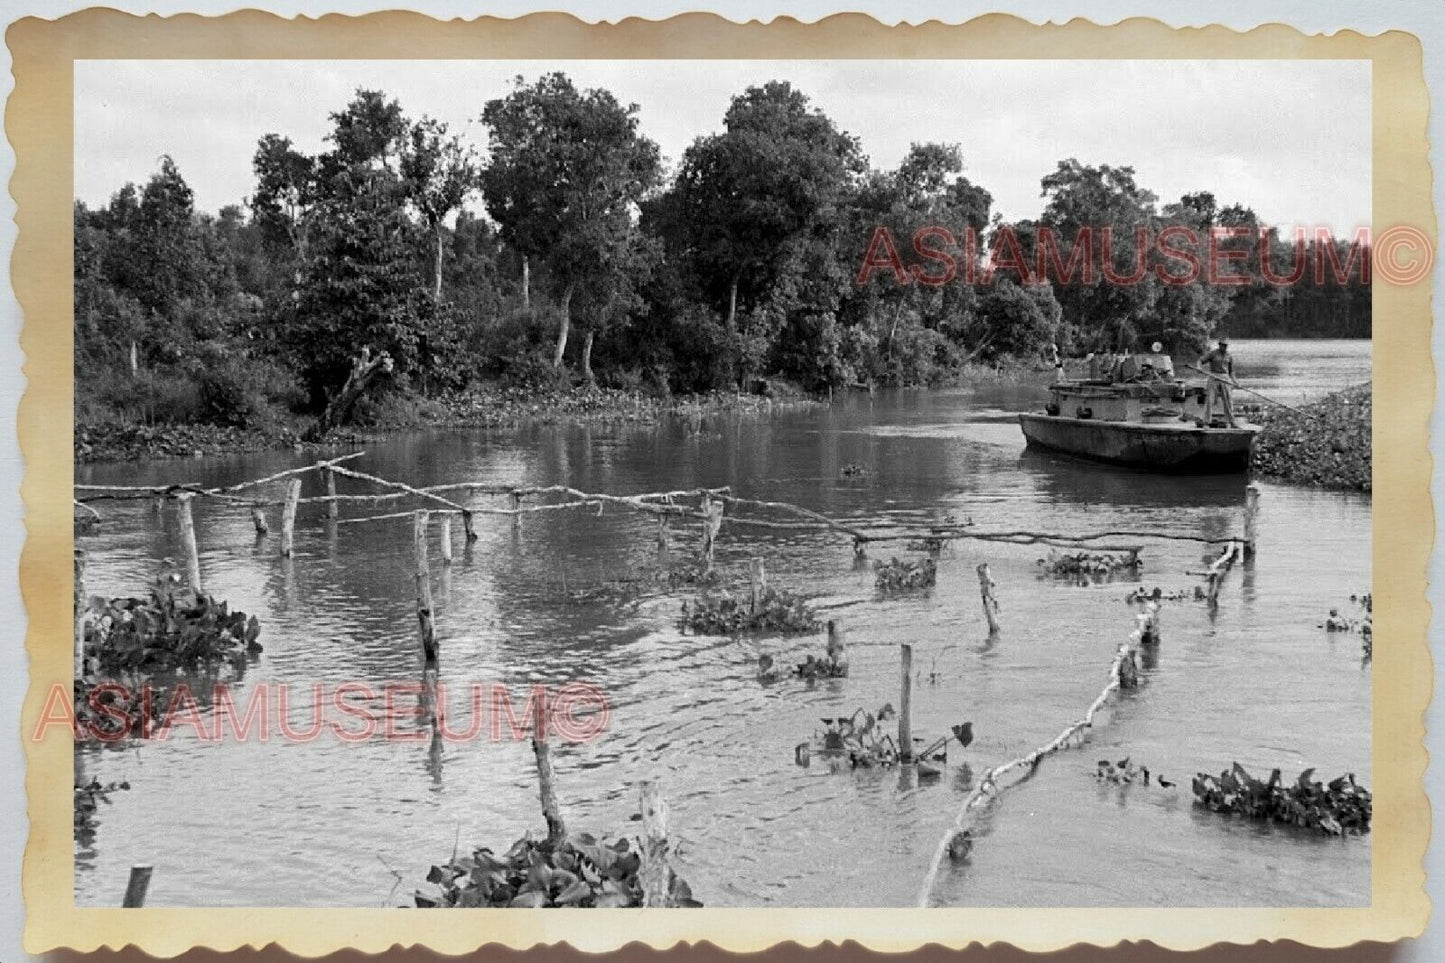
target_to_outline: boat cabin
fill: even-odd
[[[1090,357],[1087,376],[1076,379],[1061,379],[1050,386],[1051,399],[1045,410],[1053,416],[1115,422],[1161,424],[1203,421],[1206,386],[1186,384],[1176,377],[1172,359],[1163,353],[1137,353],[1108,358]]]

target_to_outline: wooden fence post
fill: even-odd
[[[657,781],[649,780],[642,784],[640,799],[640,809],[643,827],[640,850],[641,864],[639,874],[642,887],[642,906],[647,907],[663,907],[671,905],[671,872],[668,860],[669,843],[668,836],[668,810]]]
[[[751,558],[749,568],[750,611],[757,613],[765,592],[767,583],[764,562],[763,558]]]
[[[1000,609],[993,590],[997,586],[991,576],[987,562],[977,565],[977,573],[981,592],[982,606],[989,628],[990,635],[998,634],[999,626],[996,615]]]
[[[842,621],[837,619],[827,621],[827,634],[826,655],[835,666],[847,667],[846,639],[846,635]]]
[[[255,503],[250,510],[251,518],[258,538],[267,535],[269,530],[264,508],[260,503]]]
[[[143,908],[153,870],[151,866],[136,865],[131,867],[129,878],[122,904],[122,908]]]
[[[710,574],[713,566],[715,542],[721,526],[724,509],[723,503],[712,499],[709,495],[703,494],[701,505],[704,516],[702,523],[701,561],[703,574]]]
[[[1258,506],[1260,492],[1258,487],[1255,483],[1251,483],[1246,486],[1245,495],[1244,520],[1244,547],[1243,554],[1246,561],[1251,560],[1256,552],[1256,534]]]
[[[416,603],[424,673],[434,673],[439,663],[430,577],[427,538],[429,515],[428,510],[416,510],[413,515],[413,538],[415,565]]]
[[[901,684],[900,703],[898,715],[898,733],[899,753],[901,761],[910,761],[913,757],[913,747],[911,729],[912,645],[905,643],[900,645],[901,655]]]
[[[176,497],[180,530],[186,566],[188,584],[193,591],[199,595],[203,590],[199,561],[197,541],[191,505],[194,496],[190,493],[179,493]]]
[[[74,679],[79,682],[85,678],[85,666],[84,625],[87,602],[84,585],[85,551],[78,548],[74,550],[74,604],[75,608],[74,619]]]
[[[453,559],[452,534],[452,519],[450,514],[442,514],[439,521],[441,558],[444,565],[451,566]]]
[[[287,481],[285,503],[283,508],[280,553],[282,557],[291,557],[293,553],[294,532],[297,509],[301,491],[301,479],[293,477]]]
[[[548,829],[547,842],[548,846],[555,846],[566,838],[566,828],[555,791],[553,771],[548,741],[546,691],[544,687],[534,692],[537,708],[534,726],[533,748],[538,770],[540,800]]]
[[[328,500],[327,505],[327,518],[334,520],[339,517],[339,505],[336,499],[337,493],[336,472],[330,468],[325,468],[323,472],[325,479],[326,491]]]

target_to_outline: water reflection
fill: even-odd
[[[936,589],[884,598],[873,589],[872,561],[908,551],[888,544],[857,560],[847,539],[828,532],[724,529],[717,566],[738,578],[752,555],[767,557],[769,580],[807,595],[849,630],[851,677],[810,686],[786,675],[769,687],[757,683],[756,656],[767,651],[785,670],[822,649],[821,637],[734,640],[680,635],[674,621],[689,592],[652,579],[659,566],[695,558],[697,528],[674,523],[662,548],[656,519],[610,509],[476,517],[477,537],[446,570],[435,560],[441,683],[457,694],[473,683],[509,685],[518,706],[531,683],[589,680],[608,694],[612,722],[600,740],[555,749],[558,787],[572,826],[602,834],[626,829],[640,779],[663,778],[692,889],[709,905],[909,905],[938,841],[982,770],[1049,740],[1097,696],[1116,645],[1133,629],[1128,583],[1074,585],[1037,578],[1038,547],[961,541],[942,554]],[[1146,665],[1148,684],[1092,732],[1083,751],[1056,755],[988,814],[965,872],[943,880],[938,898],[957,905],[1148,905],[1292,905],[1359,904],[1370,895],[1369,838],[1317,849],[1190,816],[1187,796],[1134,792],[1101,803],[1091,774],[1095,758],[1132,756],[1173,777],[1245,764],[1370,773],[1370,673],[1349,640],[1327,641],[1316,627],[1324,612],[1370,586],[1369,499],[1264,485],[1257,559],[1227,576],[1216,613],[1192,599],[1165,603],[1162,644]],[[746,416],[694,413],[654,425],[534,425],[514,431],[437,432],[371,445],[357,469],[410,483],[555,484],[618,493],[721,486],[863,522],[921,524],[971,517],[981,529],[1071,532],[1154,529],[1220,537],[1237,533],[1244,480],[1220,477],[1180,480],[1026,455],[1012,412],[1035,404],[1037,388],[986,388],[849,397],[830,408]],[[77,901],[108,906],[131,863],[156,863],[152,905],[374,905],[405,874],[404,894],[456,844],[500,846],[541,825],[530,745],[511,739],[343,742],[319,731],[313,740],[202,744],[182,731],[167,742],[86,757],[97,778],[132,781],[100,815],[101,832],[77,864]],[[264,652],[246,681],[292,685],[289,727],[306,732],[308,687],[358,681],[375,688],[420,678],[409,519],[350,522],[397,509],[347,503],[336,526],[319,506],[301,506],[294,559],[280,559],[276,538],[255,539],[247,505],[197,504],[203,571],[216,593],[261,620]],[[931,737],[968,718],[978,735],[967,751],[953,746],[941,780],[796,766],[793,749],[826,718],[898,700],[898,642],[914,645],[915,665],[938,681],[914,687],[914,733]],[[179,543],[172,518],[142,503],[109,507],[87,571],[91,591],[129,595]],[[303,464],[305,455],[278,453],[80,470],[95,483],[232,482]],[[1151,545],[1144,554],[1146,582],[1174,592],[1199,584],[1200,547],[1185,542]],[[975,565],[986,560],[999,586],[1002,632],[990,638],[980,610]],[[1241,885],[1238,866],[1267,864],[1277,869]],[[477,495],[473,507],[505,507],[505,500]]]

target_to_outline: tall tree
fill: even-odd
[[[735,95],[725,116],[723,133],[698,138],[685,152],[662,220],[699,273],[706,288],[725,299],[727,329],[736,332],[739,290],[745,283],[754,297],[762,295],[774,280],[772,269],[780,265],[783,247],[805,233],[833,223],[851,182],[864,170],[857,139],[839,130],[823,112],[811,106],[808,97],[786,82],[772,81]]]
[[[554,368],[563,363],[572,317],[572,301],[580,285],[604,283],[627,262],[623,254],[635,230],[634,211],[661,175],[657,144],[638,133],[637,104],[621,105],[608,90],[579,91],[563,73],[551,73],[528,85],[519,76],[511,93],[486,104],[481,118],[490,130],[490,161],[482,176],[483,194],[489,214],[498,223],[502,238],[529,260],[545,261],[561,312],[553,360]]]
[[[480,173],[474,151],[462,143],[459,136],[449,134],[446,123],[427,117],[411,125],[400,159],[400,171],[409,199],[434,242],[433,297],[441,299],[443,272],[444,222],[451,213],[460,209],[468,197],[480,186]]]

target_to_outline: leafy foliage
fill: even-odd
[[[437,897],[415,893],[417,907],[525,907],[617,908],[642,906],[640,843],[626,838],[599,840],[588,834],[576,834],[552,848],[525,836],[500,855],[485,847],[431,868],[426,880],[440,889]],[[672,872],[670,878],[670,906],[701,907],[685,881]]]
[[[886,592],[901,592],[933,587],[937,579],[937,562],[931,557],[910,560],[893,557],[886,562],[880,561],[874,563],[876,588]]]
[[[1372,486],[1372,387],[1367,383],[1331,395],[1293,411],[1273,408],[1255,441],[1250,465],[1254,471],[1300,483],[1347,490],[1370,491]]]
[[[1185,352],[1213,333],[1366,335],[1371,326],[1366,244],[1328,237],[1292,245],[1249,210],[1200,190],[1163,205],[1128,166],[1062,160],[1040,183],[1046,207],[1038,220],[1007,225],[993,216],[991,193],[965,176],[966,144],[917,142],[893,170],[870,169],[860,143],[792,84],[775,79],[733,96],[717,132],[696,138],[666,182],[657,147],[642,130],[639,108],[602,89],[580,90],[563,74],[549,72],[484,103],[488,155],[432,117],[412,118],[384,91],[359,89],[335,112],[322,149],[309,154],[281,131],[260,136],[251,160],[256,185],[244,204],[201,213],[178,166],[167,156],[144,184],[124,184],[103,208],[74,207],[74,275],[78,420],[83,423],[305,427],[344,381],[351,361],[367,345],[398,363],[384,393],[436,397],[495,379],[543,392],[569,383],[571,362],[585,381],[665,395],[790,382],[812,392],[842,386],[921,385],[977,375],[1008,359],[1036,365],[1050,343],[1076,354],[1148,333]],[[1262,436],[1258,469],[1346,487],[1368,487],[1368,446],[1354,446],[1356,429],[1330,436],[1347,450],[1294,446],[1294,429],[1281,422],[1278,444]],[[1223,242],[1247,272],[1242,285],[1164,282],[1155,269],[1200,254],[1214,228],[1243,232]],[[1195,232],[1168,255],[1150,243],[1140,284],[1103,283],[1101,269],[1130,275],[1136,228],[1156,236],[1170,226]],[[1093,280],[1038,266],[1051,238],[1067,248],[1085,227],[1097,233],[1086,258]],[[890,238],[888,268],[859,274],[880,231]],[[1297,283],[1275,284],[1262,274],[1263,254],[1281,276],[1297,262],[1308,267]],[[1106,255],[1098,232],[1106,227],[1115,241]],[[356,406],[363,422],[384,404]]]
[[[239,666],[262,649],[257,640],[261,627],[255,617],[230,611],[226,603],[186,587],[172,567],[166,565],[145,598],[91,598],[85,618],[85,655],[88,670],[103,673],[139,672],[145,674],[185,669],[208,668],[226,664]]]
[[[74,838],[77,845],[88,846],[94,841],[97,829],[96,813],[100,805],[111,805],[111,794],[131,789],[129,782],[122,780],[103,784],[95,777],[87,784],[75,783],[74,788],[73,813]]]
[[[726,589],[715,592],[706,591],[683,606],[680,628],[702,635],[734,635],[748,633],[800,634],[817,631],[821,626],[806,600],[790,591],[770,586],[763,590],[756,608],[752,607],[750,598],[739,598]]]
[[[1253,777],[1237,762],[1216,777],[1200,772],[1193,782],[1196,804],[1213,812],[1241,815],[1249,818],[1301,827],[1329,835],[1363,834],[1369,830],[1372,813],[1372,797],[1367,789],[1357,784],[1353,772],[1324,784],[1313,780],[1314,769],[1304,770],[1292,784],[1282,784],[1280,770],[1274,769],[1267,781]]]
[[[1136,575],[1143,564],[1136,553],[1083,552],[1063,553],[1051,550],[1046,558],[1038,559],[1036,563],[1045,576],[1087,582],[1110,578],[1120,574]]]

